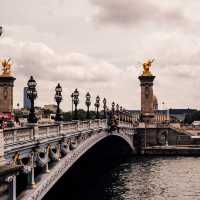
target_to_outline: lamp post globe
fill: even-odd
[[[99,119],[99,113],[100,101],[100,97],[98,95],[96,98],[96,101],[94,105],[96,108],[96,118]]]
[[[87,119],[90,119],[90,113],[89,108],[91,104],[91,96],[89,92],[87,92],[85,98],[86,96],[86,100],[85,103],[87,107]]]
[[[62,120],[60,110],[60,104],[62,100],[62,88],[60,84],[58,82],[58,84],[55,89],[55,97],[54,98],[57,104],[57,109],[55,119],[55,121],[60,122]]]
[[[73,93],[73,102],[75,106],[75,110],[74,117],[75,120],[78,120],[78,115],[77,106],[79,103],[79,93],[77,87]]]
[[[106,118],[106,113],[107,105],[107,101],[105,97],[103,100],[103,106],[104,114],[104,118]]]
[[[37,85],[36,81],[34,80],[33,76],[31,76],[27,84],[28,87],[27,92],[27,97],[30,101],[31,102],[31,106],[28,118],[27,121],[28,119],[28,123],[37,123],[37,120],[38,122],[36,115],[35,117],[35,112],[34,101],[37,97],[36,85]]]

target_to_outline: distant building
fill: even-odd
[[[44,110],[48,110],[52,112],[52,113],[56,113],[57,107],[57,105],[53,104],[47,104],[49,105],[44,105]]]
[[[31,107],[31,103],[27,96],[27,91],[28,87],[24,87],[23,100],[23,105],[25,106],[22,106],[26,109],[30,109]]]

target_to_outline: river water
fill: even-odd
[[[55,186],[46,196],[43,200],[56,199],[51,197],[57,196],[58,199],[71,200],[147,200],[200,200],[200,158],[196,157],[172,157],[138,156],[132,155],[113,161],[113,159],[99,160],[99,156],[95,158],[95,154],[86,158],[76,163],[60,181]]]
[[[95,183],[90,190],[86,191],[83,200],[143,200],[141,199],[154,200],[200,200],[200,158],[196,157],[134,157],[132,156],[122,161],[116,166],[97,179]]]

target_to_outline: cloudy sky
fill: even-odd
[[[130,109],[140,108],[140,90],[138,76],[142,72],[141,63],[148,58],[155,58],[152,70],[156,77],[154,91],[162,108],[161,102],[165,102],[165,108],[183,108],[187,107],[200,108],[200,18],[199,12],[200,6],[200,1],[178,0],[167,0],[163,1],[157,0],[67,0],[14,0],[0,0],[0,22],[4,27],[4,33],[0,40],[0,58],[11,57],[14,65],[13,69],[16,77],[14,93],[14,105],[19,101],[22,106],[23,88],[32,74],[38,83],[39,96],[37,100],[38,105],[53,103],[54,90],[57,83],[60,82],[63,88],[63,100],[62,107],[68,111],[71,107],[70,95],[76,87],[81,92],[81,107],[84,107],[84,97],[86,92],[90,91],[94,101],[96,95],[107,98],[110,102],[114,101]]]

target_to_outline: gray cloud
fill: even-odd
[[[55,52],[43,43],[22,42],[18,42],[9,38],[2,39],[0,50],[5,53],[3,53],[5,57],[12,55],[14,61],[17,66],[15,70],[17,74],[28,76],[32,74],[43,80],[55,81],[62,80],[74,81],[83,82],[95,82],[99,83],[104,82],[104,83],[109,82],[113,79],[111,75],[115,76],[120,73],[120,70],[113,65],[109,64],[104,61],[95,59],[86,55],[78,53],[60,54]]]
[[[155,1],[144,0],[140,1],[136,0],[105,0],[107,1],[101,0],[91,0],[91,3],[96,6],[97,9],[95,15],[94,13],[94,18],[96,22],[102,25],[108,24],[112,25],[127,26],[131,25],[135,26],[142,23],[149,24],[155,23],[156,24],[160,23],[160,25],[171,25],[175,26],[180,25],[185,25],[187,21],[183,13],[177,7],[171,8],[172,7],[167,8],[167,6],[162,6]]]

